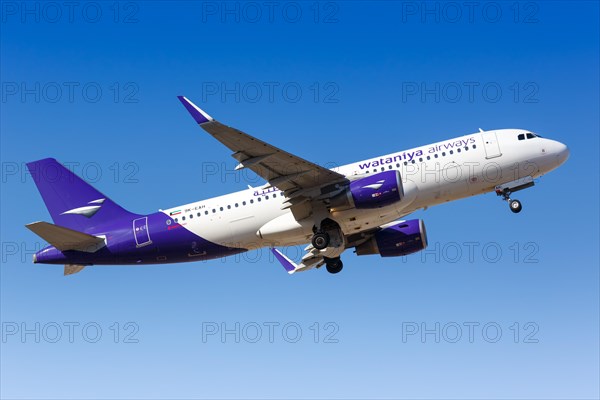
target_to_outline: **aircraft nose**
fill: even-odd
[[[569,157],[570,156],[570,152],[568,148],[565,144],[558,142],[556,142],[555,149],[555,153],[557,158],[557,162],[558,166],[562,165]]]

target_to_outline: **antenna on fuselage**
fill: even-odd
[[[480,133],[484,133],[485,131],[480,128],[479,127],[479,131]]]

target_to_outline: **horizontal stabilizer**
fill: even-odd
[[[64,276],[75,274],[79,272],[85,268],[85,265],[70,264],[66,264],[64,267]]]
[[[73,250],[93,253],[105,246],[105,238],[91,235],[53,224],[46,222],[35,222],[25,226],[35,233],[54,247],[61,251]]]

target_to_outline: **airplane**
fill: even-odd
[[[91,265],[140,265],[188,262],[220,258],[268,246],[276,260],[291,274],[325,266],[328,273],[337,274],[343,269],[342,252],[353,248],[357,255],[404,256],[427,248],[427,234],[423,220],[405,218],[418,210],[480,194],[495,192],[515,214],[522,210],[522,202],[511,198],[512,193],[534,186],[537,178],[561,166],[570,155],[567,145],[524,129],[503,129],[478,132],[329,169],[280,149],[248,134],[217,121],[185,97],[177,97],[199,126],[233,152],[232,156],[239,163],[235,170],[250,169],[267,182],[262,186],[162,210],[146,215],[129,212],[52,158],[31,162],[27,166],[54,222],[35,222],[25,226],[50,244],[33,255],[33,263],[64,264],[64,275],[72,275]],[[291,260],[278,248],[307,244],[301,261]]]

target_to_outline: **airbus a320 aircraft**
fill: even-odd
[[[231,150],[239,165],[235,169],[248,168],[266,180],[265,185],[144,215],[129,212],[51,158],[28,163],[28,168],[55,223],[35,222],[26,226],[51,245],[34,254],[33,263],[64,264],[64,275],[76,273],[91,265],[138,265],[185,262],[219,258],[263,247],[270,247],[275,257],[290,274],[324,266],[332,274],[340,272],[343,266],[340,256],[347,249],[354,248],[357,255],[403,256],[425,249],[428,243],[423,220],[404,220],[412,212],[439,204],[493,191],[508,202],[511,212],[521,212],[521,202],[510,198],[512,193],[533,186],[534,179],[562,165],[570,155],[567,146],[525,130],[507,129],[479,132],[339,167],[331,170],[294,155],[217,121],[184,97],[179,98],[199,126]],[[307,243],[305,254],[297,264],[276,248]]]

